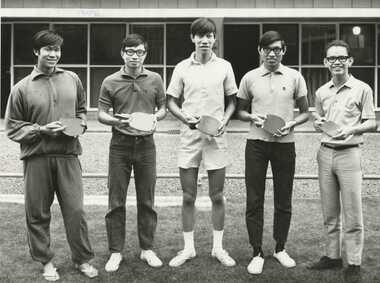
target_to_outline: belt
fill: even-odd
[[[336,150],[342,150],[350,148],[358,147],[359,146],[358,144],[344,145],[336,145],[336,146],[334,145],[323,143],[322,142],[321,146]]]

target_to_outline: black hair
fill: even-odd
[[[285,46],[285,42],[280,33],[276,31],[271,30],[264,33],[261,37],[259,41],[259,49],[261,49],[267,47],[273,43],[277,41],[281,41],[281,45],[283,49]]]
[[[125,47],[136,47],[142,44],[143,44],[146,51],[148,50],[148,44],[147,42],[142,35],[134,33],[126,36],[123,40],[121,44],[121,51],[124,51]]]
[[[216,34],[216,26],[214,21],[208,18],[199,18],[195,20],[192,23],[190,28],[191,34],[194,38],[195,35],[203,36],[207,34],[212,32],[212,33]]]
[[[58,34],[55,30],[53,30],[47,29],[49,30],[42,30],[33,35],[32,41],[33,45],[33,49],[38,51],[41,48],[45,46],[53,46],[55,45],[60,46],[62,45],[64,40],[63,40],[62,36]]]
[[[350,47],[347,42],[346,42],[343,40],[334,40],[330,42],[326,45],[325,49],[325,53],[327,57],[327,53],[328,49],[334,46],[340,46],[346,48],[347,52],[347,55],[350,56],[351,56]]]

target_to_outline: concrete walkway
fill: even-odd
[[[155,207],[173,207],[182,205],[182,197],[178,196],[155,196]],[[108,206],[108,195],[84,195],[84,205]],[[0,203],[9,203],[24,204],[24,194],[0,194]],[[208,196],[198,196],[195,204],[198,209],[205,210],[209,210],[211,207],[211,202]],[[126,206],[136,206],[136,196],[127,196]],[[53,204],[58,204],[56,197]]]

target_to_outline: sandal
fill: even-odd
[[[60,277],[58,273],[56,268],[53,268],[48,271],[46,271],[41,275],[45,278],[44,279],[51,282],[56,281],[60,279]]]
[[[81,273],[89,278],[93,278],[98,276],[98,270],[88,263],[84,263],[82,264],[76,264],[75,266]]]

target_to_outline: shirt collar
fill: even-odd
[[[191,64],[197,64],[197,65],[201,64],[200,62],[195,59],[196,52],[195,51],[191,54],[190,59]],[[217,58],[216,54],[213,52],[212,52],[210,60],[206,63],[206,64],[210,62],[215,61]]]
[[[350,73],[349,78],[344,84],[339,87],[340,90],[343,87],[353,88],[354,86],[354,81],[357,79],[351,74]],[[330,89],[334,87],[335,86],[333,82],[333,80],[332,78],[329,82],[328,86]]]
[[[120,71],[121,76],[123,76],[135,79],[136,78],[132,76],[125,72],[125,67],[124,69],[125,65],[121,66]],[[142,65],[142,70],[140,74],[137,77],[137,78],[141,76],[148,76],[147,70]]]
[[[271,71],[270,71],[266,68],[265,67],[263,63],[260,67],[260,72],[261,76],[265,76],[271,73]],[[272,73],[279,74],[284,74],[284,67],[280,62],[280,64],[277,70],[276,70]]]
[[[43,76],[47,76],[52,75],[50,74],[48,75],[44,73],[40,70],[36,67],[38,66],[34,66],[34,67],[31,73],[31,79],[34,80],[38,78]],[[55,68],[52,74],[58,73],[60,73],[64,72],[64,70],[60,68],[56,67]]]

